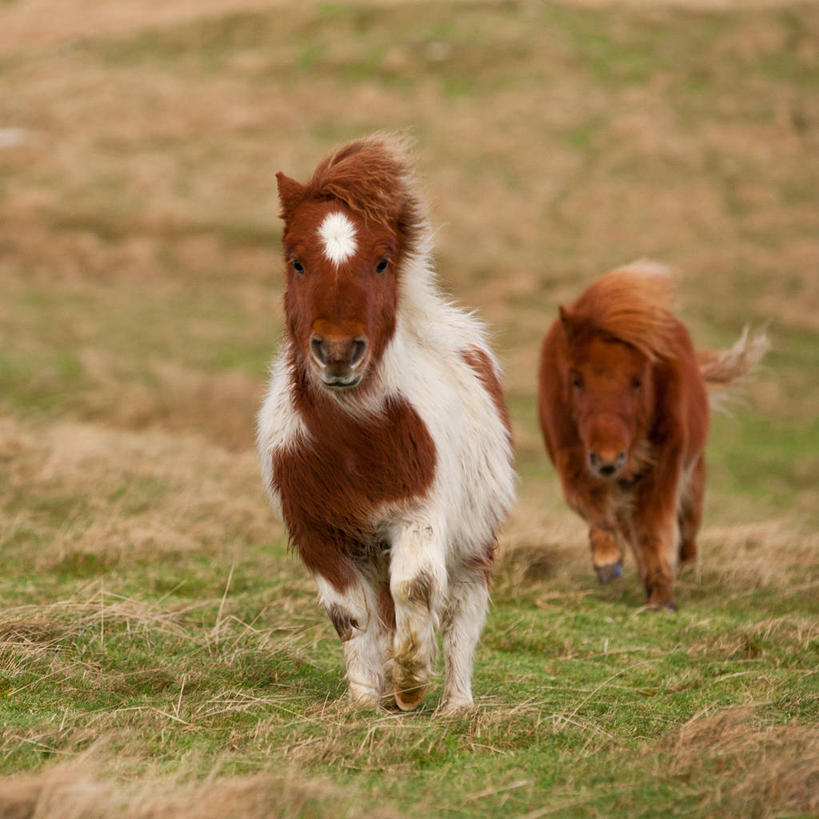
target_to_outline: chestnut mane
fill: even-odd
[[[394,134],[378,133],[365,138],[354,141],[327,157],[319,164],[304,191],[304,199],[337,199],[366,220],[395,229],[403,241],[405,250],[410,252],[416,249],[417,239],[425,224],[421,200],[417,192],[408,139]]]
[[[671,311],[674,294],[674,282],[667,268],[647,262],[638,263],[614,270],[596,280],[563,314],[565,323],[569,323],[573,336],[597,331],[628,344],[640,351],[651,361],[673,358],[674,352],[674,335],[675,321]]]

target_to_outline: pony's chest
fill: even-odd
[[[426,493],[434,478],[437,456],[435,445],[425,424],[411,405],[403,400],[388,401],[383,413],[371,418],[361,419],[336,412],[305,418],[308,435],[296,446],[274,453],[273,482],[280,495],[287,524],[311,521],[346,530],[367,529],[380,506],[412,500]]]

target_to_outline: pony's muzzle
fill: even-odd
[[[615,454],[611,453],[599,453],[591,450],[588,455],[588,462],[590,470],[595,474],[604,478],[613,478],[618,476],[625,465],[627,454],[624,450]]]
[[[334,388],[347,388],[357,385],[361,378],[369,347],[367,338],[363,336],[354,337],[324,336],[314,333],[310,339],[310,353],[319,376],[326,386]]]

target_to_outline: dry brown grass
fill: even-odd
[[[7,9],[3,9],[3,24],[0,28],[0,52],[47,46],[78,39],[123,33],[147,27],[160,27],[209,16],[215,16],[270,7],[271,2],[263,3],[258,0],[176,0],[172,3],[155,0],[140,0],[136,3],[122,0],[74,0],[70,3],[63,3],[62,14],[55,13],[55,5],[44,0],[33,0],[33,2],[11,3]],[[286,1],[279,0],[278,5],[286,5]]]
[[[244,816],[361,816],[349,791],[340,789],[320,780],[306,781],[302,775],[288,774],[209,778],[201,782],[185,783],[147,775],[135,780],[119,782],[94,776],[94,763],[87,758],[0,784],[0,816],[4,819],[99,819],[116,816],[126,819],[219,819],[239,813]],[[387,817],[396,815],[386,804],[381,815]]]
[[[281,537],[281,527],[258,497],[257,462],[254,451],[230,452],[195,435],[179,436],[155,429],[132,433],[89,424],[63,422],[44,428],[5,418],[0,425],[0,457],[9,459],[8,477],[0,493],[7,500],[31,495],[63,501],[60,522],[45,522],[36,509],[22,508],[3,520],[5,541],[13,540],[16,529],[41,530],[50,543],[36,555],[40,569],[53,568],[71,556],[94,554],[114,565],[122,558],[133,559],[155,554],[203,550],[224,543],[242,544]]]
[[[714,572],[723,587],[742,590],[749,594],[762,587],[791,587],[795,584],[806,589],[819,586],[814,559],[819,547],[819,534],[807,532],[794,537],[794,520],[757,520],[752,523],[705,527],[701,539],[702,554],[699,569],[704,572]]]
[[[724,776],[713,792],[704,796],[697,808],[704,813],[719,812],[721,804],[729,804],[746,816],[777,816],[799,814],[814,815],[819,809],[819,728],[796,725],[767,726],[761,723],[752,705],[698,717],[685,724],[674,737],[664,741],[663,775],[691,782],[708,773],[723,772]]]
[[[0,9],[0,54],[35,47],[51,46],[80,39],[114,35],[150,27],[154,28],[178,24],[191,20],[280,7],[295,6],[292,0],[195,0],[176,0],[172,3],[154,0],[75,0],[65,5],[65,14],[55,14],[54,4],[44,0],[29,0],[25,3],[11,2],[8,9]],[[703,9],[758,8],[774,8],[793,4],[793,0],[686,0],[660,0],[663,6]],[[580,6],[596,6],[657,7],[657,0],[570,0]],[[361,5],[388,7],[408,3],[413,0],[355,0]],[[453,0],[455,4],[468,0]],[[497,0],[484,0],[490,3]]]

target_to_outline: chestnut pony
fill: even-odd
[[[272,369],[268,392],[258,418],[258,448],[265,486],[303,562],[316,580],[320,599],[343,644],[351,700],[372,704],[395,702],[403,711],[416,707],[425,695],[436,647],[435,626],[441,626],[446,671],[442,710],[470,706],[473,654],[484,623],[497,532],[515,498],[509,425],[496,364],[477,319],[440,297],[430,260],[431,236],[403,142],[392,136],[377,135],[349,144],[321,162],[306,185],[277,174],[284,231],[286,336]]]
[[[706,383],[727,384],[750,369],[765,353],[768,343],[764,333],[743,336],[729,351],[695,353],[687,328],[671,314],[672,280],[666,269],[645,261],[613,271],[595,281],[568,309],[563,307],[542,344],[539,378],[539,416],[546,447],[558,473],[566,500],[588,523],[593,565],[601,582],[607,582],[621,575],[624,543],[630,543],[651,609],[676,609],[672,582],[678,561],[692,561],[697,555],[696,537],[701,521],[706,472],[704,449],[708,432],[709,412]]]

